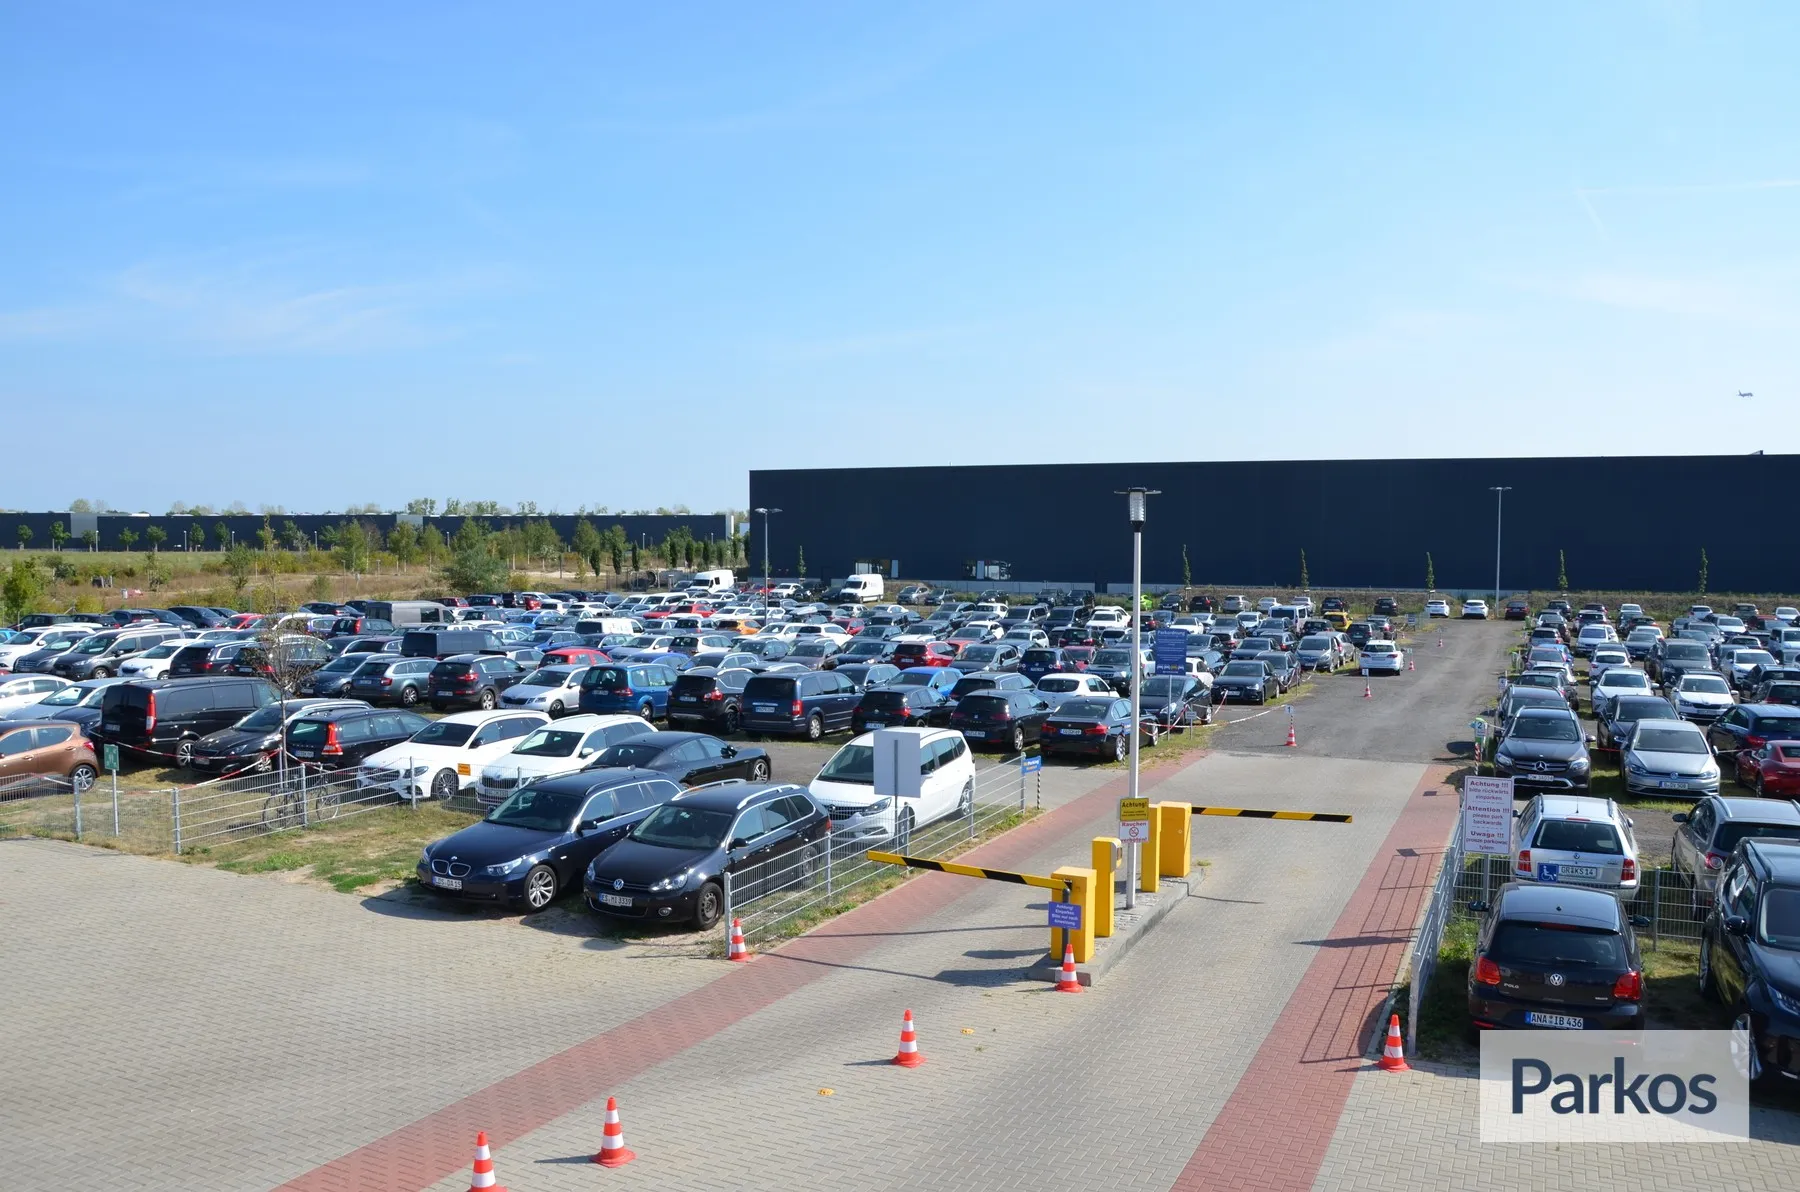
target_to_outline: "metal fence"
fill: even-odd
[[[1415,1050],[1420,1007],[1437,965],[1444,930],[1458,904],[1457,894],[1464,869],[1460,825],[1454,831],[1444,856],[1426,915],[1413,950],[1407,1016],[1407,1050]]]
[[[168,850],[178,793],[171,789],[122,789],[106,779],[82,788],[58,777],[35,776],[0,785],[0,838],[30,836],[69,839],[93,843],[112,842],[137,851],[164,851]]]
[[[844,911],[883,881],[896,881],[905,874],[894,866],[868,861],[865,854],[871,849],[890,850],[930,859],[947,859],[989,833],[1012,827],[1041,802],[1040,772],[1025,773],[1017,756],[976,773],[971,796],[949,817],[910,829],[901,816],[904,799],[891,800],[892,819],[885,829],[834,827],[828,839],[784,861],[727,876],[722,936],[728,943],[733,918],[740,919],[747,942],[757,944],[798,934],[819,920]]]

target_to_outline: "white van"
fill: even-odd
[[[735,577],[733,571],[726,569],[699,571],[690,583],[690,587],[704,587],[708,593],[718,593],[730,591],[735,588]]]
[[[838,600],[867,604],[880,601],[884,594],[884,581],[881,575],[873,573],[858,573],[848,577],[838,594]]]

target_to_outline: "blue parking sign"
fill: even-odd
[[[1187,652],[1190,636],[1185,629],[1164,628],[1155,631],[1153,642],[1154,673],[1160,675],[1187,674]]]
[[[1028,755],[1022,757],[1019,764],[1020,774],[1027,774],[1038,772],[1042,767],[1042,757]]]
[[[1081,927],[1081,908],[1077,903],[1049,902],[1048,927],[1053,928],[1078,931]]]

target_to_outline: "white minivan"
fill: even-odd
[[[950,729],[899,728],[880,731],[916,735],[919,739],[921,794],[895,798],[877,797],[874,792],[875,756],[874,733],[864,733],[840,748],[809,785],[809,793],[832,817],[834,844],[862,848],[890,841],[904,854],[913,830],[952,816],[968,815],[974,800],[975,773],[972,755],[961,733]]]
[[[881,575],[873,573],[858,573],[848,577],[839,591],[838,600],[868,604],[880,601],[884,595],[884,581]]]

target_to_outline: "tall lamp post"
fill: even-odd
[[[769,515],[782,512],[782,508],[756,507],[752,512],[763,515],[764,529],[764,556],[765,588],[764,597],[766,618],[771,609],[772,597],[771,589],[770,560]]]
[[[1141,551],[1142,532],[1146,519],[1147,496],[1160,494],[1142,487],[1135,487],[1114,495],[1126,495],[1128,499],[1128,518],[1132,527],[1133,545],[1131,622],[1132,626],[1132,648],[1130,678],[1131,730],[1127,798],[1139,798],[1141,689],[1142,682],[1141,619],[1142,604]],[[1127,846],[1126,909],[1134,908],[1139,869],[1141,864],[1141,844],[1133,842]]]
[[[1503,502],[1504,493],[1511,490],[1511,486],[1491,486],[1489,490],[1496,493],[1497,502],[1496,511],[1496,565],[1494,599],[1494,611],[1489,615],[1497,615],[1499,611],[1501,564],[1501,541]]]

